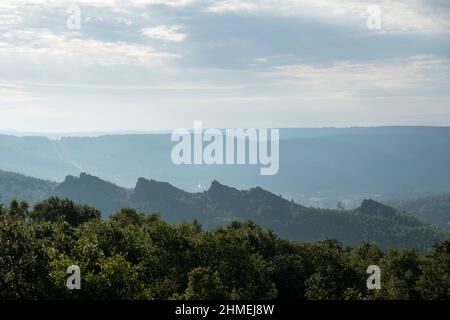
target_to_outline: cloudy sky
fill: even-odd
[[[265,0],[253,1],[217,0],[105,0],[53,1],[37,0],[23,1],[1,0],[0,5],[0,131],[58,132],[105,131],[131,130],[136,131],[151,131],[193,126],[193,120],[202,120],[207,127],[302,127],[396,125],[450,125],[450,0]],[[377,25],[377,8],[381,15],[381,26]],[[80,29],[76,24],[80,8]]]

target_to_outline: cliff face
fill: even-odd
[[[380,215],[386,217],[392,217],[394,216],[399,212],[394,209],[390,207],[380,203],[373,200],[364,200],[358,210],[360,213],[370,215]]]
[[[103,180],[97,177],[82,173],[79,177],[67,176],[64,181],[56,187],[55,192],[56,195],[63,198],[69,198],[76,202],[86,204],[100,209],[103,215],[107,215],[123,207],[126,207],[130,205],[128,198],[130,191]]]
[[[166,182],[161,182],[154,180],[148,180],[143,178],[139,178],[137,182],[133,192],[131,195],[131,200],[135,202],[154,203],[156,206],[161,205],[170,199],[174,200],[191,195],[189,193],[179,189]]]

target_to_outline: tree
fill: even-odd
[[[272,262],[274,271],[273,272],[273,277],[278,293],[277,298],[281,300],[301,300],[305,299],[305,282],[311,274],[304,257],[299,254],[287,254],[283,255],[278,255],[274,257]]]
[[[422,272],[420,266],[424,261],[417,251],[409,249],[387,249],[381,263],[380,267],[382,271],[382,286],[383,296],[388,299],[401,300],[416,299],[420,299],[420,292],[417,291],[416,282],[421,276]]]
[[[89,206],[76,204],[72,201],[68,199],[61,199],[57,197],[52,197],[47,200],[36,204],[30,215],[32,219],[40,221],[49,221],[54,222],[63,220],[75,227],[79,226],[83,223],[93,219],[99,219],[101,215],[99,210]]]
[[[9,213],[11,215],[13,215],[24,218],[27,216],[28,216],[29,211],[28,213],[29,206],[28,203],[24,201],[20,201],[20,202],[15,199],[13,199],[10,204]]]
[[[46,296],[47,291],[52,291],[51,281],[48,274],[48,260],[45,247],[41,241],[35,237],[35,226],[31,223],[17,216],[3,215],[0,218],[0,299],[40,299]]]
[[[450,300],[450,241],[447,241],[435,246],[431,254],[427,256],[421,267],[422,274],[420,276],[417,282],[417,289],[421,296],[425,299],[446,300]]]
[[[188,275],[188,286],[186,290],[184,295],[181,296],[182,299],[193,300],[218,300],[227,298],[226,290],[221,281],[219,273],[213,271],[209,268],[203,268],[199,267],[192,270]]]
[[[450,241],[439,243],[427,256],[409,249],[390,249],[383,251],[367,241],[354,248],[345,247],[337,240],[329,239],[313,243],[299,243],[278,238],[275,234],[250,221],[240,222],[236,221],[216,230],[202,230],[197,222],[173,225],[161,220],[158,215],[146,215],[130,208],[122,209],[110,218],[100,219],[96,209],[76,204],[66,199],[51,198],[30,211],[26,205],[14,200],[9,207],[0,206],[0,299],[277,299],[448,299],[450,295]],[[366,285],[368,265],[379,265],[382,271],[381,290],[367,290]],[[77,265],[81,271],[81,290],[66,289],[67,267]]]
[[[307,299],[314,300],[330,300],[343,299],[348,289],[352,289],[361,290],[361,280],[357,271],[353,268],[349,262],[349,257],[347,252],[338,241],[328,239],[317,243],[312,246],[311,254],[310,258],[313,262],[316,271],[305,281],[306,289],[305,295]]]

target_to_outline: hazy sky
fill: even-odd
[[[450,125],[450,0],[363,1],[351,0],[270,0],[248,1],[166,0],[20,1],[0,0],[0,131],[70,132],[127,130],[148,131],[192,126],[194,120],[203,120],[206,127],[293,127],[394,125]],[[368,28],[367,21],[374,9],[375,4],[381,11],[381,29]],[[80,30],[69,28],[75,20],[69,18],[77,11],[67,10],[74,5],[80,8]]]

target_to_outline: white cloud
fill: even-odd
[[[170,6],[175,7],[179,7],[188,5],[194,2],[192,1],[194,0],[129,0],[127,1],[131,4],[138,5],[142,5],[157,4]]]
[[[145,28],[141,30],[142,34],[150,38],[171,41],[176,42],[180,42],[185,40],[187,38],[187,34],[181,32],[179,31],[183,28],[179,26],[164,26],[163,25],[159,26],[150,28]]]
[[[243,112],[242,121],[251,120],[264,107],[269,111],[260,117],[271,123],[278,117],[293,124],[301,118],[321,125],[326,111],[334,112],[327,117],[337,122],[359,124],[352,112],[360,108],[363,121],[368,112],[377,114],[381,124],[389,108],[397,110],[399,123],[404,123],[401,115],[407,112],[446,112],[448,108],[450,65],[449,59],[432,56],[416,56],[424,52],[442,54],[447,43],[437,41],[446,37],[429,37],[418,34],[408,37],[411,32],[449,32],[449,8],[437,0],[260,0],[256,1],[242,0],[83,0],[75,1],[82,9],[82,27],[79,33],[66,29],[67,5],[75,4],[73,0],[39,0],[21,1],[1,0],[0,5],[0,68],[2,72],[0,83],[0,123],[15,127],[24,124],[22,115],[30,115],[27,123],[39,128],[66,126],[68,122],[42,120],[60,112],[73,110],[73,130],[85,128],[135,128],[140,124],[144,129],[156,112],[165,113],[151,124],[161,127],[174,120],[173,115],[182,110],[187,113],[177,119],[189,119],[210,110],[210,120],[229,116],[231,124],[237,120],[230,107]],[[380,55],[369,52],[376,44],[367,49],[345,44],[347,61],[342,61],[343,47],[334,57],[341,60],[333,63],[333,54],[319,54],[310,62],[309,57],[322,48],[320,39],[304,52],[298,49],[297,32],[288,32],[279,39],[273,32],[288,24],[277,20],[293,21],[299,35],[306,30],[299,29],[304,25],[303,18],[328,27],[345,26],[335,34],[348,40],[343,30],[356,37],[356,43],[367,43],[366,35],[367,6],[379,4],[382,15],[382,33],[407,33],[407,37],[398,37],[398,42],[387,42],[384,37],[375,37],[387,47],[378,47]],[[227,23],[242,22],[245,18],[221,17],[219,25],[213,27],[215,15],[222,13],[259,15],[271,22],[261,34],[250,27],[242,37],[233,30],[226,36],[222,31]],[[230,56],[218,54],[219,44],[223,42],[230,51]],[[179,50],[187,56],[181,63],[177,63],[181,55],[170,50]],[[367,60],[372,56],[394,57],[386,60]],[[92,113],[92,123],[86,123],[86,111]],[[108,119],[99,125],[95,113]],[[255,26],[251,18],[240,27]],[[267,46],[258,51],[262,35]],[[409,40],[414,44],[401,49],[402,44]],[[416,110],[411,110],[411,103],[421,104]],[[314,38],[314,28],[309,28],[311,34],[303,36]],[[53,107],[45,109],[40,102]],[[408,53],[412,58],[401,58]],[[216,107],[222,108],[218,114]]]
[[[67,7],[71,5],[87,6],[102,7],[112,7],[137,6],[141,6],[157,4],[158,5],[165,5],[174,7],[178,7],[187,5],[191,4],[194,0],[79,0],[75,1],[69,0],[21,0],[23,1],[15,0],[2,0],[0,7],[4,7],[15,8],[20,7],[24,5],[43,5],[57,7]]]
[[[367,8],[374,5],[380,6],[382,16],[382,32],[450,32],[450,8],[445,1],[437,0],[219,0],[215,1],[207,0],[79,0],[75,3],[82,7],[105,7],[116,11],[132,7],[140,8],[149,5],[164,5],[172,7],[180,7],[193,5],[213,13],[233,12],[238,13],[263,13],[272,15],[297,16],[319,19],[324,23],[335,24],[351,24],[361,29],[365,28],[368,15]],[[0,13],[5,10],[14,10],[28,6],[65,8],[74,4],[73,0],[26,0],[22,1],[12,0],[2,0],[0,6]],[[14,20],[18,17],[7,13],[2,21]]]
[[[12,107],[0,108],[0,115],[4,116],[13,117],[19,119],[26,117],[27,118],[41,119],[44,118],[70,118],[70,114],[66,111],[62,110],[58,110],[58,108],[54,108],[43,106],[38,106],[32,105],[34,106],[18,106]]]
[[[216,3],[215,3],[208,7],[208,11],[217,13],[232,12],[245,12],[258,11],[258,5],[255,1],[255,3],[251,2],[234,0],[228,0],[226,1],[220,1]]]
[[[363,95],[369,92],[382,95],[388,93],[399,93],[408,90],[413,92],[417,90],[448,90],[444,88],[449,81],[450,67],[450,60],[431,56],[417,56],[406,59],[395,59],[357,63],[346,61],[338,62],[330,66],[321,66],[306,64],[299,64],[272,68],[261,73],[262,77],[280,85],[294,85],[312,94],[325,95],[346,95],[350,96]]]
[[[450,32],[450,9],[448,5],[444,5],[440,2],[436,0],[382,0],[376,1],[360,0],[260,0],[256,1],[246,0],[242,1],[230,0],[223,0],[209,5],[208,11],[216,13],[231,12],[263,13],[268,14],[288,16],[299,16],[318,19],[327,24],[351,24],[360,29],[366,28],[366,21],[368,17],[367,9],[371,6],[376,5],[381,9],[382,19],[382,32]]]
[[[28,101],[35,100],[27,91],[25,87],[12,84],[4,83],[0,83],[0,102],[5,102],[9,103],[14,102],[24,102]]]
[[[40,63],[45,62],[53,64],[55,63],[85,65],[150,64],[161,64],[173,59],[179,58],[179,55],[171,53],[159,51],[152,47],[147,45],[126,43],[121,41],[109,42],[82,38],[76,32],[56,34],[44,29],[40,30],[33,30],[17,30],[3,33],[0,45],[0,58],[3,60],[9,60],[24,59]]]
[[[2,13],[0,11],[0,26],[12,26],[20,24],[23,21],[21,16],[20,16],[16,14]]]

